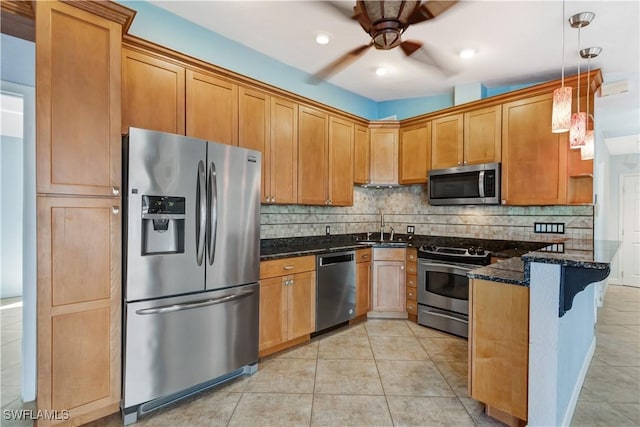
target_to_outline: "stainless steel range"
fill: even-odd
[[[471,270],[490,263],[490,253],[481,247],[443,247],[426,244],[418,249],[418,324],[430,327],[463,337],[468,337],[468,309],[469,281],[466,274]]]

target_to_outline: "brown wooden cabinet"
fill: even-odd
[[[299,113],[298,162],[298,202],[302,204],[317,205],[353,205],[353,146],[354,132],[353,123],[330,116],[319,110],[304,106],[300,106]]]
[[[432,131],[430,122],[420,124],[414,125],[409,127],[400,129],[399,160],[399,184],[406,184],[427,183],[427,172],[430,166],[431,138]]]
[[[271,158],[270,141],[270,97],[263,92],[243,87],[239,87],[238,92],[238,146],[253,150],[258,151],[262,154],[261,177],[261,202],[266,203],[270,198],[270,180],[271,168],[270,162]]]
[[[505,413],[526,422],[528,406],[528,368],[529,288],[520,286],[477,279],[471,279],[470,283],[469,302],[469,355],[468,386],[470,396],[486,404],[488,409],[493,408],[497,409],[496,413]],[[493,307],[502,307],[494,311]]]
[[[122,24],[133,17],[133,10],[106,2],[94,3],[34,2],[36,10],[36,67],[37,263],[37,410],[69,410],[70,424],[79,425],[118,411],[121,395],[121,285],[120,262],[121,240],[120,198],[121,176],[121,48]],[[49,420],[39,420],[37,425],[51,425]]]
[[[432,121],[432,137],[431,141],[432,145],[431,154],[431,169],[437,169],[453,167],[462,165],[463,160],[463,145],[464,141],[463,134],[463,128],[464,118],[463,114],[456,114],[437,118]]]
[[[552,93],[550,93],[503,104],[502,170],[502,202],[509,205],[553,205],[566,203],[567,175],[566,175],[568,144],[566,135],[552,133],[550,123],[552,108]]]
[[[264,356],[296,344],[301,340],[308,340],[311,332],[315,331],[315,302],[316,290],[315,256],[300,257],[261,262],[260,271],[260,322],[259,345],[260,356]]]
[[[234,83],[207,73],[193,71],[188,69],[186,73],[186,135],[209,141],[238,146],[238,86]]]
[[[501,161],[502,118],[502,105],[484,108],[464,113],[464,133],[463,164],[467,165],[497,162]]]
[[[406,302],[405,275],[405,249],[374,248],[373,256],[372,310],[371,317],[393,317],[406,318],[405,306]]]
[[[124,47],[122,51],[122,134],[127,133],[129,126],[185,135],[185,68],[161,56]]]
[[[370,184],[391,185],[398,184],[399,173],[398,170],[398,145],[399,133],[398,126],[393,124],[386,123],[380,126],[376,123],[370,129]]]
[[[355,317],[364,315],[371,310],[371,283],[372,271],[371,273],[372,251],[370,247],[366,249],[361,249],[356,251],[356,300]]]
[[[409,320],[417,321],[417,248],[406,248],[406,255],[406,311],[407,311]]]
[[[370,139],[369,130],[367,127],[360,125],[355,125],[354,150],[354,183],[359,184],[368,184],[370,181]]]

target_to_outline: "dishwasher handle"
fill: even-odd
[[[327,266],[335,264],[354,262],[355,258],[355,254],[354,250],[349,252],[344,252],[336,254],[332,254],[320,255],[318,257],[318,265],[321,267]]]

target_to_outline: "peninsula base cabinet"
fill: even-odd
[[[469,348],[468,389],[470,397],[485,404],[487,414],[509,425],[518,426],[526,424],[528,412],[528,371],[529,287],[475,279],[471,279],[469,295]]]
[[[361,249],[356,251],[356,300],[355,317],[366,315],[371,309],[371,281],[372,273],[371,271],[372,251],[371,247],[366,249]]]
[[[309,340],[311,333],[315,331],[316,277],[314,256],[309,256],[261,262],[261,272],[260,283],[259,352],[262,357]]]
[[[387,248],[373,248],[373,255],[372,310],[367,317],[396,318],[407,318],[406,306],[405,271],[405,249]]]

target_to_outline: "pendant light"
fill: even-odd
[[[573,113],[571,117],[570,134],[569,133],[570,148],[578,148],[585,145],[586,124],[587,118],[585,113],[580,111],[580,63],[578,63],[578,92],[577,101],[578,101],[576,113]],[[595,14],[591,12],[582,12],[569,17],[569,22],[572,28],[578,28],[578,50],[580,50],[580,34],[581,28],[589,25],[595,16]]]
[[[552,133],[558,133],[567,132],[570,127],[571,112],[572,90],[570,86],[564,87],[564,70],[565,48],[565,33],[564,29],[565,23],[565,1],[563,0],[562,3],[562,74],[561,87],[554,90],[553,95],[552,122]]]
[[[588,59],[587,88],[587,122],[589,119],[589,106],[591,82],[590,81],[590,59],[598,56],[603,49],[599,47],[591,47],[580,50],[580,57]],[[595,144],[594,139],[594,131],[587,129],[585,136],[585,145],[581,147],[581,160],[590,160],[594,159]]]

